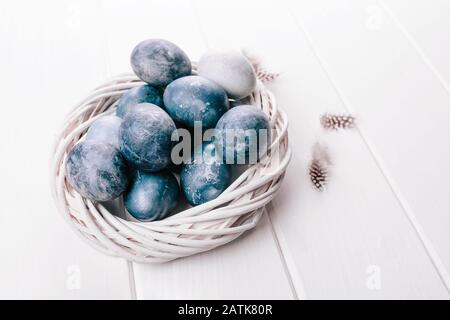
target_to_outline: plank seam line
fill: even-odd
[[[130,290],[131,300],[137,300],[136,283],[136,279],[135,279],[133,262],[129,261],[127,261],[128,274],[129,286]]]
[[[379,0],[378,2],[380,6],[387,13],[403,34],[425,64],[430,70],[433,74],[438,80],[449,96],[450,94],[450,87],[444,78],[434,65],[414,38],[400,21],[394,13],[386,4],[384,1]]]
[[[208,40],[202,24],[201,22],[200,15],[198,12],[198,9],[195,0],[190,0],[191,8],[196,19],[198,28],[202,39],[203,40],[206,47],[207,48],[209,48],[209,42]]]
[[[103,52],[101,53],[107,58],[104,60],[103,71],[103,77],[111,76],[110,71],[111,73],[111,57],[109,53],[110,51],[109,35],[107,31],[105,23],[101,23],[102,44],[102,48]],[[126,264],[128,277],[128,281],[130,293],[130,300],[137,300],[136,287],[133,262],[126,260]],[[98,7],[97,9],[102,13],[101,16],[102,22],[108,18],[105,15],[105,10],[103,1],[97,1],[96,4]]]
[[[290,272],[291,266],[296,265],[292,261],[292,259],[288,259],[287,255],[284,250],[280,240],[274,227],[274,225],[270,216],[268,208],[270,205],[270,211],[273,212],[274,210],[272,203],[270,203],[265,207],[265,212],[268,219],[269,225],[275,245],[276,245],[279,256],[293,296],[293,299],[298,300],[305,300],[307,299],[305,291],[302,283],[299,278],[295,281],[292,273]],[[296,270],[293,266],[291,270]]]
[[[395,197],[403,210],[405,215],[409,221],[420,240],[425,250],[447,291],[450,295],[450,275],[447,271],[439,255],[436,251],[413,212],[409,207],[407,203],[403,198],[399,189],[396,185],[394,181],[390,176],[387,169],[381,164],[382,162],[376,154],[375,149],[362,132],[360,127],[357,127],[357,132],[362,139],[375,162],[379,170],[388,184]],[[352,108],[350,103],[337,85],[331,73],[326,65],[325,61],[321,58],[304,26],[296,18],[291,11],[292,18],[299,30],[303,33],[312,52],[331,84],[347,111],[352,113]]]
[[[306,295],[304,294],[304,290],[297,290],[293,280],[293,278],[288,265],[293,265],[292,263],[290,264],[287,263],[286,258],[281,245],[278,238],[271,219],[268,213],[267,206],[265,209],[265,213],[268,219],[270,230],[278,252],[282,265],[290,287],[292,295],[295,300],[299,300],[298,291],[302,292],[301,299],[306,299]],[[202,38],[206,47],[209,48],[209,43],[201,21],[200,15],[195,0],[190,0],[192,10],[196,18],[198,27]],[[300,284],[300,288],[302,288]]]

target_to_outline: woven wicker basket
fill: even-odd
[[[249,167],[217,198],[204,204],[180,212],[160,221],[145,222],[129,221],[121,218],[107,210],[105,206],[82,197],[67,183],[65,175],[65,165],[67,154],[82,137],[93,121],[103,114],[114,113],[117,100],[129,89],[144,84],[136,76],[129,74],[114,77],[97,88],[70,112],[61,131],[57,136],[51,163],[51,182],[54,198],[60,212],[80,237],[92,246],[105,253],[140,263],[164,262],[206,251],[225,244],[239,237],[242,233],[255,227],[261,217],[265,205],[273,199],[280,187],[292,152],[288,144],[287,117],[277,106],[273,94],[267,90],[262,82],[258,81],[256,90],[250,95],[251,104],[261,108],[268,116],[275,133],[272,137],[272,152],[254,165]]]

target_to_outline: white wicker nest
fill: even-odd
[[[287,133],[288,122],[285,113],[278,109],[273,95],[260,80],[250,98],[251,103],[262,109],[269,117],[271,125],[275,132],[272,137],[271,153],[246,170],[217,198],[204,204],[186,210],[159,221],[145,222],[127,221],[109,212],[103,205],[84,198],[69,186],[65,177],[65,165],[67,154],[82,137],[93,121],[102,115],[114,112],[116,103],[125,92],[131,88],[144,83],[131,73],[113,78],[97,88],[71,111],[65,122],[62,131],[57,135],[51,162],[51,182],[54,198],[60,211],[69,224],[83,240],[104,253],[140,263],[164,262],[206,251],[225,244],[237,238],[246,231],[255,227],[262,215],[265,205],[273,199],[280,187],[291,155]]]

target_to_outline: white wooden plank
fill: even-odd
[[[137,296],[142,299],[292,299],[291,291],[283,273],[276,247],[269,232],[270,228],[266,215],[264,215],[258,227],[253,231],[246,234],[242,238],[227,245],[208,252],[160,265],[148,266],[135,266],[135,270],[137,289]]]
[[[297,20],[304,28],[326,73],[347,109],[358,113],[360,121],[360,131],[379,168],[391,186],[404,213],[419,236],[443,281],[449,286],[449,249],[450,224],[448,195],[450,191],[449,169],[450,151],[448,147],[449,128],[446,123],[450,113],[449,96],[429,67],[413,49],[407,39],[386,14],[381,11],[374,18],[372,1],[319,1],[312,3],[304,2],[292,2]]]
[[[175,299],[190,298],[194,299],[259,298],[292,298],[292,294],[270,227],[264,218],[256,230],[228,245],[210,252],[160,265],[146,265],[134,264],[134,270],[137,298],[142,299]],[[104,1],[102,5],[108,42],[109,68],[108,72],[115,73],[129,71],[129,56],[133,47],[139,42],[148,38],[165,38],[181,46],[192,59],[197,59],[206,47],[190,3],[185,1]]]
[[[273,205],[272,219],[297,291],[305,291],[307,298],[437,298],[448,297],[446,290],[397,200],[361,137],[355,131],[325,134],[319,127],[319,116],[327,111],[344,112],[345,108],[309,46],[305,37],[298,29],[288,8],[279,1],[230,1],[224,2],[196,1],[203,30],[211,47],[222,46],[241,46],[261,54],[269,67],[281,72],[282,76],[272,87],[281,107],[287,111],[290,119],[290,134],[294,154],[282,190]],[[312,191],[307,175],[307,167],[311,154],[311,147],[319,139],[329,146],[334,163],[329,190],[322,194]],[[317,12],[308,12],[312,20],[319,18]],[[379,274],[380,287],[373,285]]]
[[[0,147],[2,151],[1,170],[2,182],[0,186],[2,205],[0,212],[0,250],[2,254],[2,263],[0,275],[0,299],[50,298],[55,299],[89,299],[100,298],[121,299],[130,297],[127,266],[125,261],[104,256],[83,243],[70,229],[55,208],[50,192],[48,177],[50,153],[54,134],[61,124],[64,115],[82,96],[104,76],[104,64],[100,54],[101,46],[96,17],[98,13],[95,1],[2,1],[0,5],[0,37],[3,43],[0,58],[3,121],[0,127]]]
[[[447,58],[450,51],[450,42],[446,39],[450,39],[450,2],[445,0],[430,1],[420,0],[384,0],[379,2],[380,7],[388,14],[409,41],[411,46],[415,49],[422,59],[439,80],[446,91],[450,94],[450,59]]]

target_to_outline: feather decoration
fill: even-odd
[[[320,121],[322,127],[329,130],[348,129],[353,127],[355,123],[355,117],[351,115],[345,114],[337,114],[339,115],[327,113],[321,116]]]
[[[253,54],[245,50],[242,50],[242,52],[247,58],[250,62],[254,68],[257,79],[264,83],[267,83],[272,81],[279,77],[279,73],[275,73],[270,71],[263,67],[260,58]]]
[[[328,149],[324,146],[318,143],[316,143],[313,148],[313,156],[309,166],[309,176],[314,188],[319,191],[323,191],[328,183],[329,171],[331,164],[330,155],[329,157]]]

